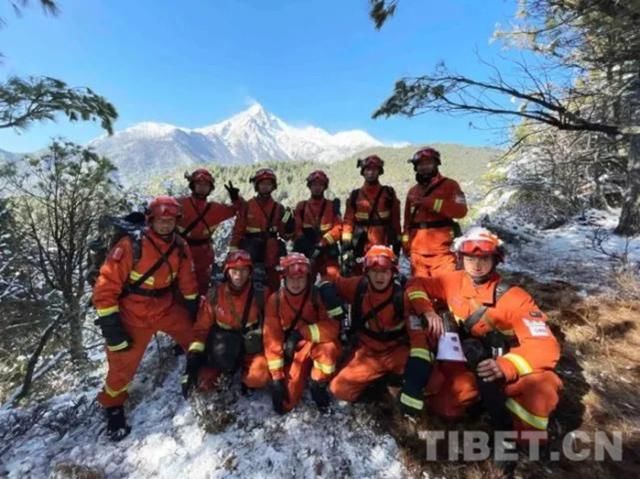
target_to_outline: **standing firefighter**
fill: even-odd
[[[294,251],[302,253],[313,261],[313,278],[319,273],[324,277],[332,279],[340,274],[338,242],[340,238],[342,226],[342,220],[340,216],[340,210],[339,200],[330,201],[323,196],[329,184],[329,178],[321,169],[310,173],[306,181],[311,193],[311,198],[298,203],[295,209],[296,230],[294,244]]]
[[[230,181],[225,187],[234,206],[226,205],[212,201],[208,202],[207,198],[213,191],[215,186],[214,179],[210,172],[205,169],[198,169],[184,176],[188,180],[191,196],[177,198],[182,207],[183,214],[178,224],[178,230],[189,245],[193,256],[199,293],[204,296],[208,289],[211,276],[212,267],[214,263],[214,251],[211,242],[211,237],[218,225],[222,222],[232,217],[237,213],[242,201],[239,195],[239,191]]]
[[[279,275],[276,269],[280,257],[286,254],[286,240],[290,239],[295,229],[295,221],[290,210],[274,200],[271,195],[277,187],[277,179],[275,174],[269,167],[258,170],[250,180],[254,185],[256,196],[245,203],[239,212],[234,227],[230,244],[230,250],[242,249],[248,251],[252,259],[254,268],[263,270],[266,275],[266,285],[273,291],[277,290],[279,285]]]
[[[343,256],[346,274],[351,269],[357,274],[361,273],[361,266],[353,268],[353,260],[364,256],[367,250],[374,245],[391,245],[395,253],[399,254],[401,233],[400,220],[400,203],[393,188],[379,184],[379,176],[384,173],[384,161],[376,155],[372,155],[358,160],[357,165],[365,181],[363,186],[352,191],[347,202],[342,233]]]
[[[389,375],[401,376],[405,370],[405,366],[415,358],[431,362],[432,354],[427,345],[426,333],[415,317],[409,317],[409,303],[397,274],[397,260],[390,247],[376,245],[369,249],[364,258],[364,276],[336,279],[337,292],[351,304],[351,333],[356,335],[357,343],[356,349],[346,364],[331,382],[330,388],[333,395],[342,400],[355,401],[367,387],[375,381]]]
[[[457,182],[441,175],[438,170],[441,161],[439,152],[432,148],[423,148],[415,153],[409,161],[413,164],[417,183],[408,192],[405,204],[404,217],[404,232],[402,238],[404,251],[410,258],[413,276],[428,277],[456,270],[455,255],[449,250],[459,228],[454,219],[462,218],[468,213],[465,197]]]
[[[264,292],[257,291],[251,280],[252,262],[249,254],[241,249],[229,253],[224,264],[224,280],[215,290],[208,299],[202,298],[194,331],[194,339],[188,348],[186,373],[183,379],[183,394],[186,398],[192,388],[198,384],[198,377],[205,389],[217,380],[221,373],[231,374],[241,367],[243,388],[256,389],[264,387],[268,384],[270,377],[263,351],[262,333],[264,308]]]
[[[448,325],[438,316],[430,313],[426,319],[433,334],[440,335],[444,328],[457,330],[467,362],[440,361],[435,368],[427,386],[429,407],[439,414],[450,417],[460,417],[466,408],[479,395],[495,430],[538,431],[546,434],[548,419],[557,404],[561,382],[554,370],[560,355],[559,345],[547,324],[547,317],[539,309],[530,295],[520,287],[506,287],[494,267],[504,258],[500,239],[484,228],[475,227],[455,241],[455,251],[464,269],[432,278],[415,278],[408,288],[408,295],[417,313],[429,313],[432,309],[431,299],[447,302],[453,317],[452,324]],[[425,376],[421,385],[414,382],[408,386],[414,394],[428,380]],[[415,397],[413,405],[417,410],[422,408],[422,397]]]
[[[148,226],[139,240],[126,236],[116,243],[102,266],[93,291],[93,301],[99,317],[96,323],[101,328],[106,344],[108,371],[104,387],[98,396],[99,403],[107,410],[107,433],[110,439],[117,441],[125,437],[131,429],[126,423],[123,405],[128,396],[127,391],[150,339],[158,330],[167,333],[185,349],[189,344],[192,326],[197,310],[197,286],[191,254],[188,245],[174,232],[182,211],[179,204],[173,197],[159,196],[150,203],[146,219]],[[181,302],[175,300],[178,292],[185,299]]]
[[[285,283],[282,288],[271,295],[267,303],[264,336],[265,353],[272,379],[271,389],[274,409],[280,414],[290,410],[300,401],[308,376],[311,375],[310,388],[313,399],[321,410],[325,410],[329,405],[328,382],[335,371],[339,350],[338,339],[340,327],[340,322],[330,317],[324,305],[320,300],[320,294],[312,284],[310,262],[305,256],[299,253],[291,253],[280,261]]]

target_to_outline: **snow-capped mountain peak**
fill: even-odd
[[[147,177],[180,166],[188,167],[194,164],[212,163],[225,165],[236,164],[250,164],[267,161],[302,161],[307,160],[331,163],[373,146],[379,146],[383,144],[362,130],[352,130],[332,134],[316,126],[293,127],[268,111],[260,103],[254,103],[248,108],[223,121],[202,128],[188,129],[164,123],[148,122],[140,123],[121,131],[110,137],[101,137],[91,142],[96,151],[110,158],[118,166],[123,179],[134,178],[143,170]]]

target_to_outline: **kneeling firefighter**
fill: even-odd
[[[417,389],[427,384],[428,407],[438,414],[454,418],[462,415],[467,407],[479,397],[495,430],[518,431],[518,441],[526,441],[525,431],[536,431],[546,435],[548,419],[558,403],[558,392],[562,385],[554,370],[560,355],[559,345],[547,323],[547,317],[538,307],[531,296],[522,288],[505,286],[495,268],[504,256],[501,240],[487,229],[475,227],[454,242],[454,250],[463,269],[431,278],[414,278],[408,286],[408,295],[416,312],[425,315],[431,334],[440,335],[445,329],[457,331],[467,362],[439,361],[431,375],[413,378],[413,383],[407,386],[415,396]],[[432,299],[446,302],[454,319],[447,326],[440,316],[432,313]],[[421,409],[424,393],[406,403],[410,408]]]
[[[214,385],[221,373],[232,374],[241,367],[243,389],[258,389],[266,386],[270,379],[267,363],[263,351],[262,329],[265,297],[263,292],[251,282],[252,261],[249,253],[243,250],[229,252],[224,265],[224,281],[212,290],[209,298],[202,298],[193,332],[194,338],[188,349],[186,373],[183,377],[183,394],[186,399],[195,385],[203,389],[209,389]]]
[[[335,371],[340,349],[339,342],[340,320],[330,317],[319,290],[311,283],[311,269],[309,259],[299,253],[291,253],[279,261],[284,278],[284,285],[269,297],[266,308],[264,334],[265,353],[272,380],[272,397],[274,409],[280,414],[292,409],[300,401],[308,375],[311,379],[310,386],[312,397],[321,410],[325,410],[329,404],[328,383]]]

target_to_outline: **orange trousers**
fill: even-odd
[[[454,253],[448,253],[432,255],[424,255],[415,253],[411,253],[410,258],[412,276],[426,278],[436,276],[456,270],[456,259]]]
[[[548,418],[556,408],[562,383],[558,376],[552,371],[537,372],[519,378],[515,381],[504,386],[504,393],[507,398],[506,405],[513,417],[515,431],[546,431]],[[462,363],[457,362],[439,361],[435,367],[426,389],[427,393],[427,403],[430,410],[439,415],[450,418],[457,418],[463,415],[466,408],[478,398],[475,375]]]
[[[252,389],[260,389],[267,386],[271,378],[268,368],[266,359],[263,354],[257,354],[253,355],[245,355],[242,368],[242,381],[245,386]],[[198,378],[198,389],[205,391],[215,389],[217,379],[221,376],[221,371],[215,368],[205,367],[200,370]]]
[[[98,395],[97,400],[105,408],[123,405],[128,397],[128,389],[146,349],[153,335],[158,332],[164,332],[170,336],[186,350],[192,339],[192,324],[185,309],[178,304],[174,304],[163,315],[148,319],[147,326],[139,326],[140,316],[135,317],[138,325],[134,326],[126,319],[129,315],[126,308],[120,310],[124,328],[132,341],[132,347],[124,351],[113,352],[106,350],[108,365],[108,370],[104,388]]]
[[[285,411],[289,411],[295,407],[299,402],[303,394],[307,378],[310,376],[312,380],[320,382],[328,382],[335,372],[337,362],[340,352],[339,344],[333,342],[317,343],[313,343],[309,341],[300,341],[293,358],[292,363],[285,368],[285,378],[288,394],[288,399],[284,406]]]
[[[214,252],[210,243],[190,247],[193,259],[196,278],[198,286],[199,295],[206,295],[211,281],[211,276],[214,259]]]
[[[338,399],[352,402],[357,400],[366,387],[378,379],[390,373],[402,375],[408,358],[409,348],[405,345],[400,345],[385,351],[374,351],[368,347],[360,345],[345,365],[330,383],[330,391]]]

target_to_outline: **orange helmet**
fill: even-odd
[[[408,160],[408,162],[412,163],[415,169],[416,165],[423,159],[433,159],[436,165],[441,165],[440,153],[435,149],[430,147],[426,147],[419,150],[415,152],[411,159]]]
[[[194,187],[194,183],[198,181],[202,181],[209,182],[213,191],[215,185],[214,178],[210,172],[203,168],[194,170],[192,173],[185,173],[185,179],[187,179],[189,183],[189,187],[192,191]]]
[[[357,160],[357,167],[360,168],[361,174],[363,173],[364,169],[372,167],[378,167],[381,176],[384,172],[384,161],[377,155],[370,155],[365,158]]]
[[[252,260],[250,255],[247,251],[243,250],[237,250],[229,253],[226,258],[224,265],[223,272],[226,273],[228,269],[237,268],[247,267],[252,268]]]
[[[257,170],[255,174],[250,178],[250,182],[254,184],[254,187],[257,191],[257,187],[260,182],[264,180],[271,180],[274,185],[274,189],[277,188],[277,178],[274,172],[271,168],[262,168]]]
[[[148,206],[146,215],[147,223],[154,217],[172,217],[178,220],[182,215],[182,210],[181,206],[175,198],[168,196],[158,196],[151,201]]]
[[[323,183],[325,189],[328,188],[329,183],[329,179],[325,172],[321,170],[317,170],[310,173],[306,179],[306,183],[308,187],[315,181],[319,181]]]
[[[301,253],[296,252],[292,252],[280,259],[279,268],[285,277],[297,277],[309,275],[311,268],[309,259]]]
[[[501,262],[504,258],[504,252],[503,241],[496,235],[485,228],[481,227],[472,227],[462,236],[455,239],[453,245],[453,251],[459,256],[463,255],[474,256],[494,256]]]
[[[366,252],[364,259],[364,270],[374,269],[391,270],[395,271],[397,268],[396,257],[393,251],[390,247],[382,245],[374,245]]]

